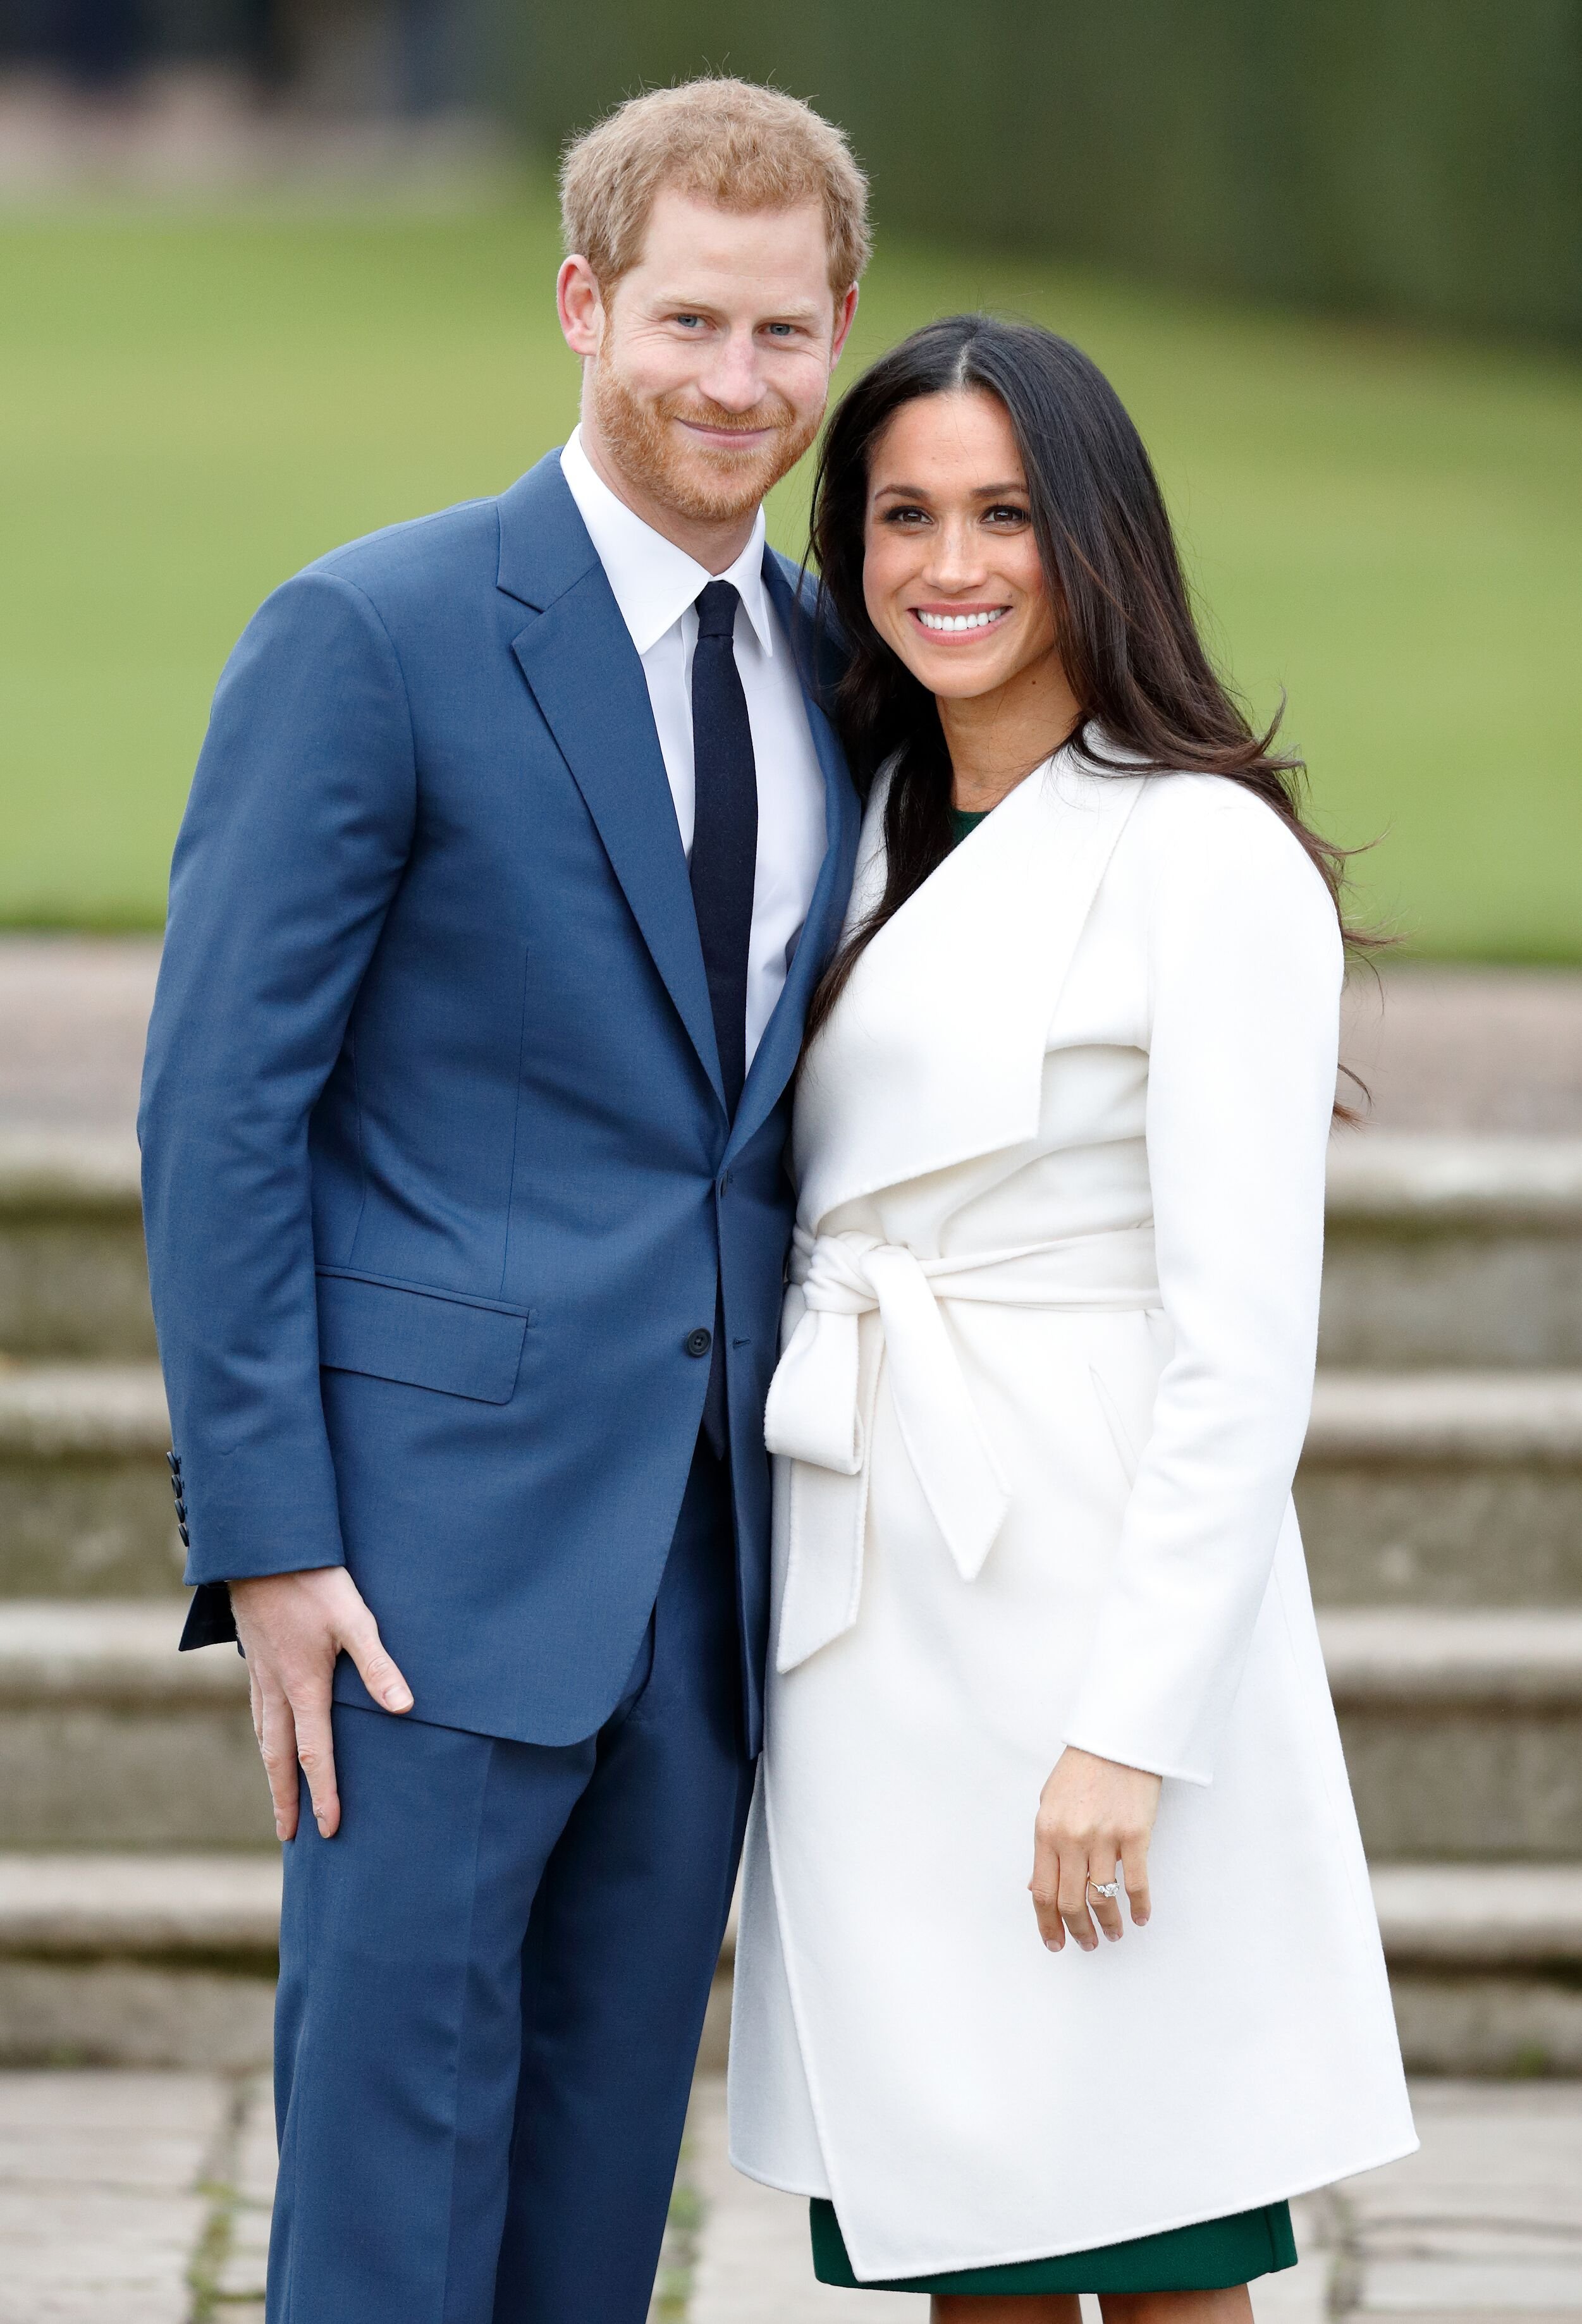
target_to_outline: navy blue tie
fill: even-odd
[[[689,872],[707,977],[726,1107],[734,1118],[746,1072],[745,1008],[756,854],[758,814],[755,763],[746,702],[733,650],[738,593],[728,582],[709,582],[696,600],[698,627],[691,672],[696,816]],[[728,1450],[723,1280],[718,1290],[702,1428],[717,1457],[724,1459]]]
[[[695,819],[689,872],[727,1110],[734,1116],[744,1085],[746,1068],[746,993],[757,843],[758,807],[754,756],[747,706],[734,653],[734,629],[739,593],[726,581],[709,582],[696,600],[698,625],[691,679],[695,781]]]

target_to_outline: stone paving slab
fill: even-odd
[[[268,2079],[155,2071],[0,2073],[0,2324],[260,2324],[275,2157]],[[1257,2324],[1326,2324],[1326,2319],[1440,2324],[1575,2324],[1582,2315],[1582,2082],[1419,2081],[1413,2088],[1422,2152],[1293,2206],[1301,2264],[1255,2289]],[[911,2295],[837,2291],[813,2282],[804,2202],[740,2178],[726,2161],[723,2076],[699,2076],[653,2324],[923,2324],[921,2303]],[[1084,2301],[1085,2324],[1098,2324],[1096,2302]]]
[[[205,2232],[210,2205],[202,2189],[227,2118],[230,2093],[215,2076],[132,2072],[82,2073],[0,2074],[0,2324],[187,2324],[192,2306],[188,2271]]]

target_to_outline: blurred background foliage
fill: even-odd
[[[1506,959],[1582,959],[1577,671],[1582,621],[1581,0],[1121,0],[719,5],[688,0],[505,8],[488,0],[319,0],[317,7],[88,0],[19,14],[0,17],[0,922],[157,927],[170,847],[217,667],[253,606],[281,577],[346,537],[504,484],[564,436],[575,415],[576,370],[555,329],[550,285],[559,252],[548,169],[561,138],[638,87],[712,67],[773,78],[841,118],[874,176],[880,242],[844,376],[927,317],[978,303],[1036,317],[1078,339],[1109,370],[1156,453],[1220,656],[1261,717],[1288,696],[1287,734],[1309,753],[1319,819],[1355,844],[1362,909],[1428,954]],[[214,130],[251,161],[172,174],[169,77],[203,70]],[[5,131],[51,107],[80,168],[5,176]],[[805,473],[776,494],[773,537],[800,552]],[[475,147],[453,134],[492,111],[506,133]],[[125,162],[135,120],[167,124]]]

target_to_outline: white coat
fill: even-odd
[[[1224,778],[1096,776],[1069,749],[1013,791],[871,942],[805,1068],[796,1118],[798,1244],[766,1432],[776,1458],[775,1643],[765,1755],[749,1834],[731,2054],[732,2156],[745,2173],[833,2201],[859,2279],[905,2277],[1078,2251],[1250,2209],[1404,2154],[1415,2146],[1375,1918],[1289,1495],[1311,1396],[1342,956],[1333,908],[1318,873],[1266,805]],[[1027,1892],[1039,1792],[1067,1743],[1165,1777],[1151,1857],[1153,1921],[1094,1953],[1043,1949]],[[868,810],[852,909],[858,916],[883,886],[882,783]]]

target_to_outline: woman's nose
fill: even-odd
[[[964,589],[982,578],[985,568],[981,544],[976,534],[976,529],[969,521],[958,524],[948,522],[940,525],[930,538],[925,578],[943,588]]]

